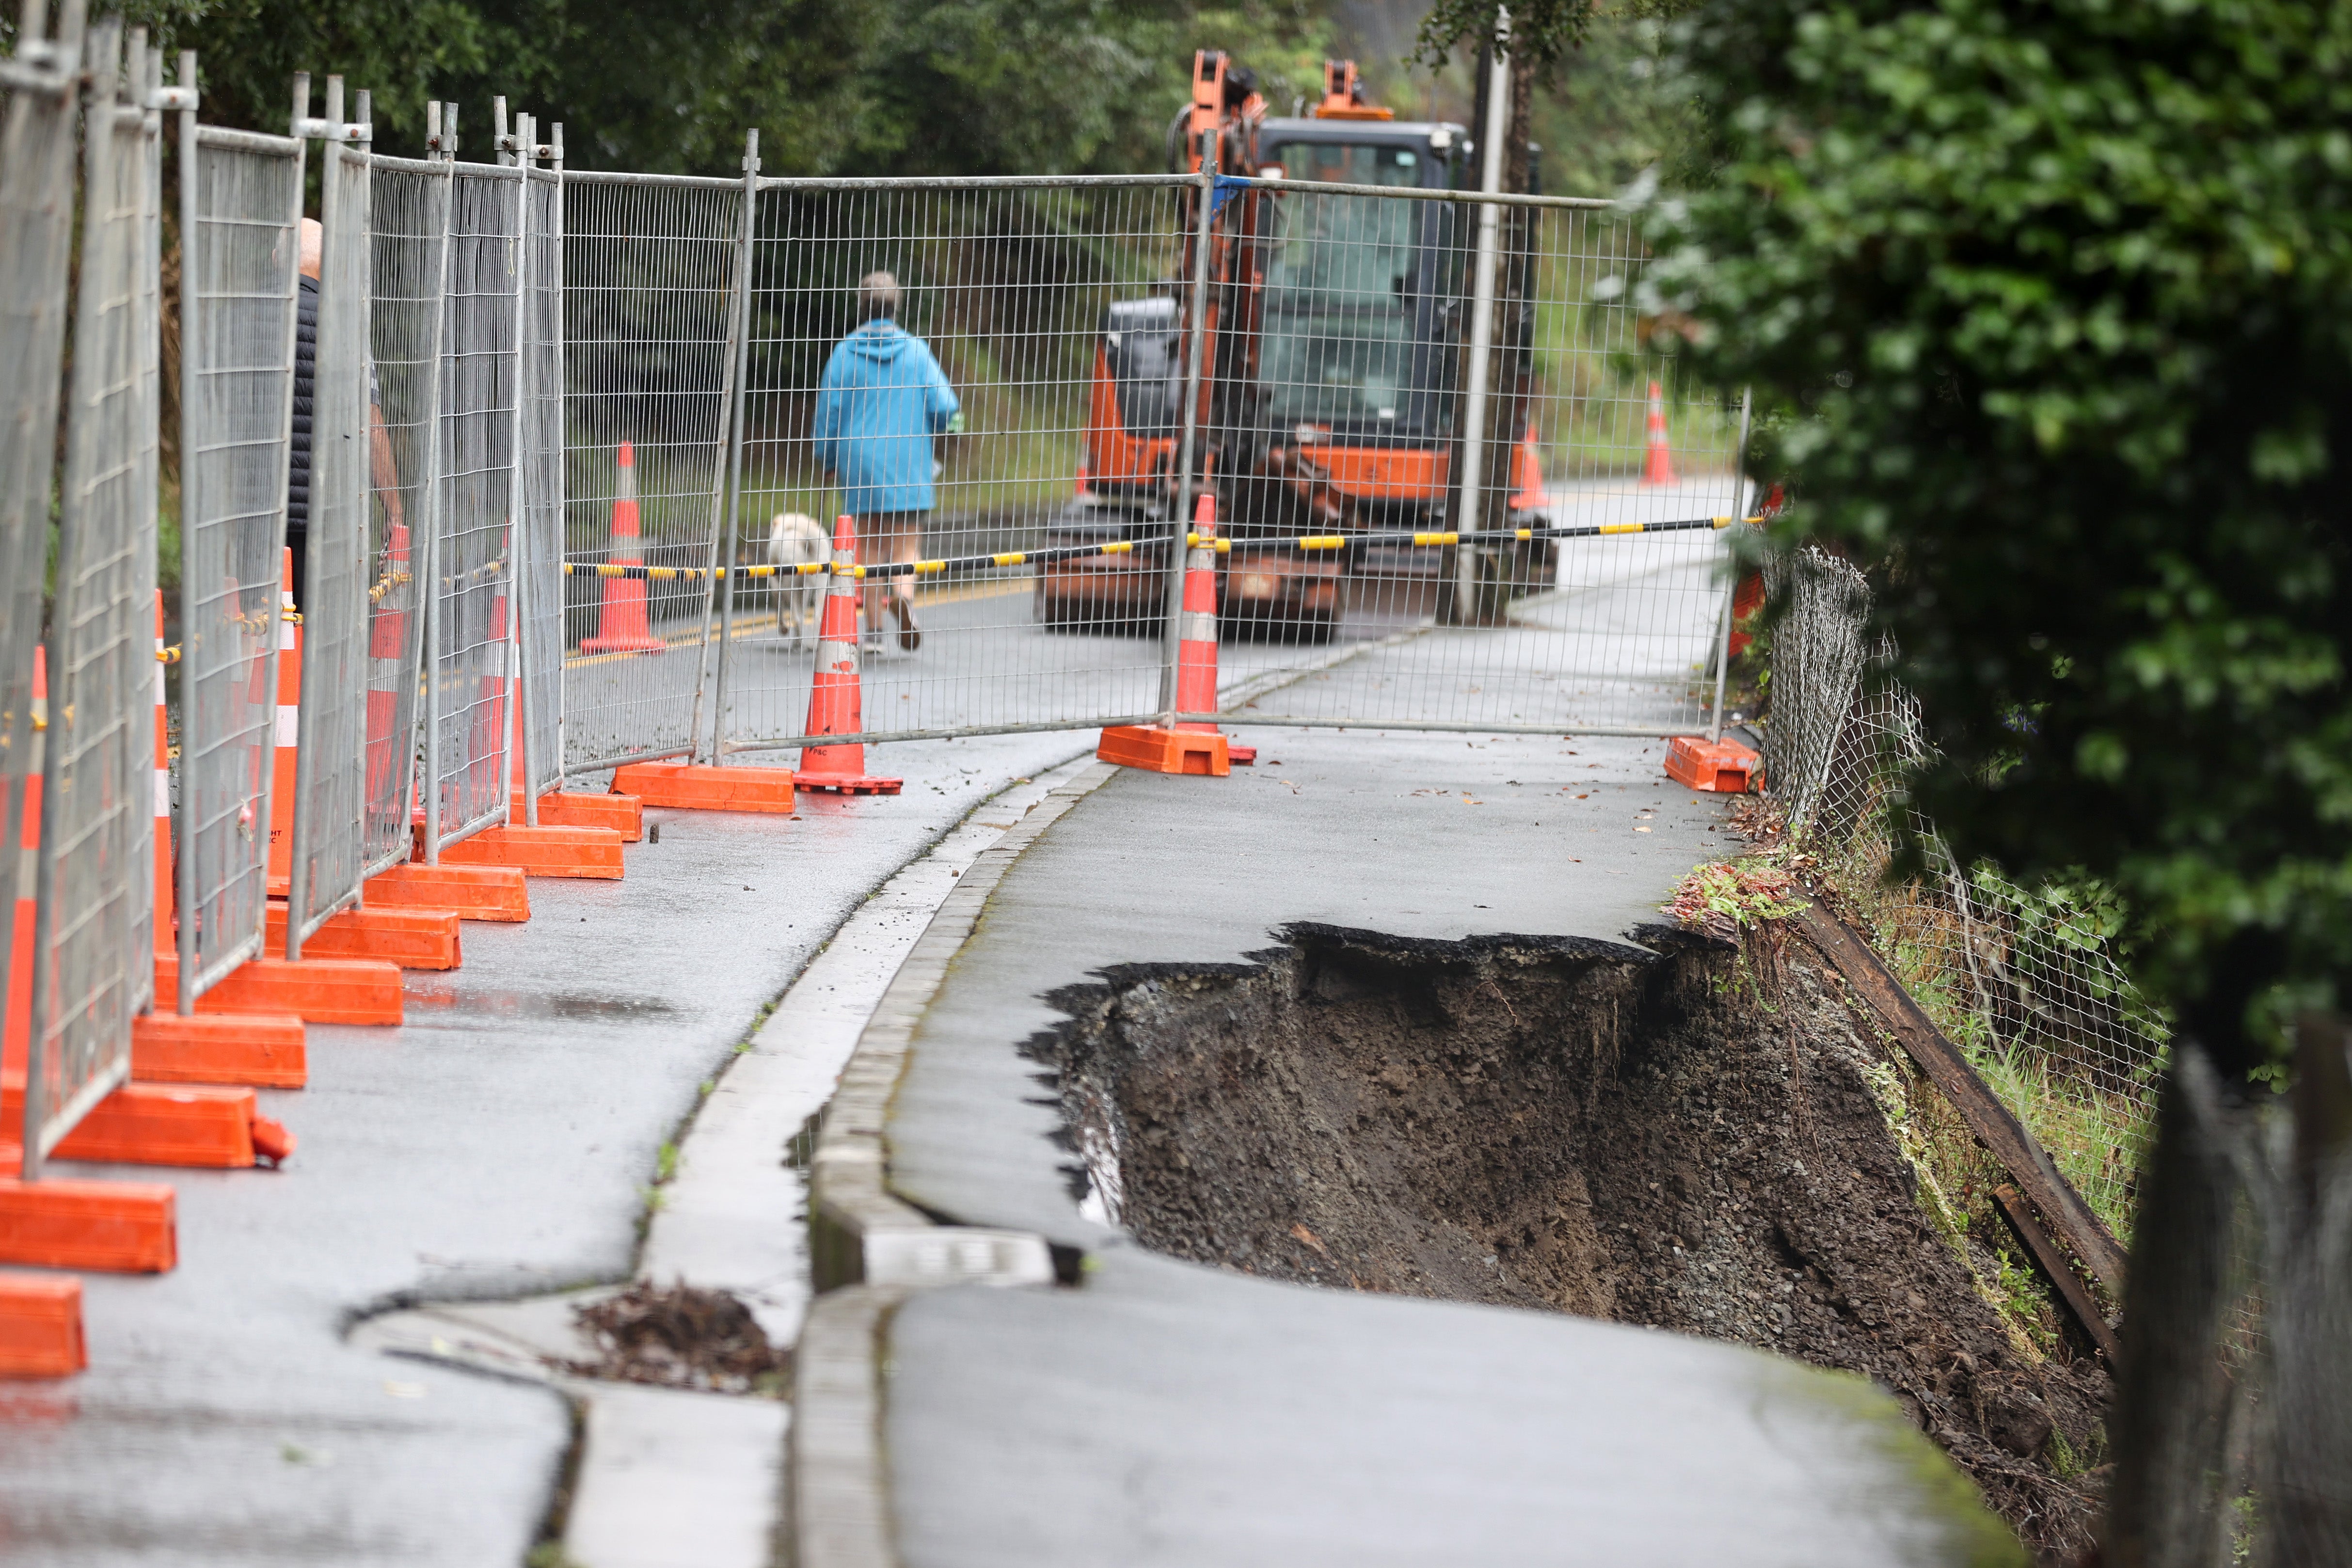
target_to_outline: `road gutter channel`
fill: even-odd
[[[438,1304],[375,1316],[351,1330],[353,1345],[551,1387],[582,1406],[583,1442],[562,1541],[566,1561],[579,1568],[767,1568],[781,1548],[788,1432],[808,1516],[794,1526],[845,1543],[867,1521],[881,1526],[876,1339],[887,1312],[912,1286],[964,1282],[1051,1283],[1046,1245],[1036,1236],[946,1228],[883,1192],[880,1125],[908,1034],[1010,862],[1051,823],[1117,769],[1077,757],[985,801],[860,905],[814,957],[698,1106],[649,1224],[634,1278],[733,1292],[751,1309],[772,1343],[796,1345],[792,1402],[602,1381],[566,1370],[598,1354],[574,1324],[574,1310],[621,1291],[614,1284],[512,1301]],[[836,1194],[854,1213],[866,1283],[811,1301],[809,1236],[798,1219],[817,1191]],[[826,1126],[807,1172],[787,1166],[783,1151],[820,1111]],[[881,1557],[826,1552],[800,1561],[889,1561],[886,1533],[873,1538]],[[861,1500],[858,1477],[874,1479],[870,1498]]]

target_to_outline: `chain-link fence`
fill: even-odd
[[[293,632],[281,609],[306,143],[295,139],[198,125],[195,109],[182,109],[180,120],[182,657],[177,879],[178,1010],[191,1012],[198,997],[262,948],[273,811],[272,763],[277,735],[278,646]]]
[[[520,373],[522,170],[457,162],[449,176],[439,395],[438,489],[434,514],[425,705],[425,851],[431,860],[450,844],[508,818],[509,686]]]
[[[159,183],[159,121],[142,107],[149,72],[142,37],[125,56],[119,25],[110,19],[89,29],[84,141],[84,199],[49,643],[50,704],[45,749],[30,1042],[24,1103],[23,1166],[28,1176],[89,1107],[129,1076],[131,1019],[147,1008],[153,991],[153,636],[158,298],[151,238]]]
[[[43,593],[72,242],[76,92],[81,40],[77,32],[46,41],[36,11],[11,59],[0,60],[0,363],[11,368],[0,387],[0,894],[12,911],[32,900],[33,859],[21,855],[41,764],[40,741],[33,711],[35,658],[44,618]],[[16,1017],[16,988],[30,982],[12,966],[18,940],[13,936],[0,946],[0,1019]]]
[[[373,428],[370,368],[372,302],[371,173],[366,150],[342,119],[341,82],[331,78],[325,117],[331,135],[323,147],[320,173],[322,246],[316,309],[301,663],[295,799],[292,802],[286,956],[299,960],[303,942],[327,919],[359,901],[367,867],[368,758],[373,564],[369,521],[372,507]]]
[[[1773,564],[1767,587],[1786,606],[1773,628],[1771,706],[1765,744],[1765,777],[1787,811],[1790,835],[1811,854],[1897,977],[2053,1156],[2058,1166],[2116,1234],[2129,1234],[2137,1178],[2170,1031],[2165,1019],[2135,988],[2114,957],[2112,914],[2094,887],[2021,887],[1989,862],[1961,868],[1924,818],[1901,803],[1904,779],[1929,752],[1914,697],[1870,673],[1892,661],[1888,645],[1865,646],[1870,590],[1852,564],[1810,549]],[[1909,827],[1930,849],[1925,876],[1892,885],[1884,876],[1895,851],[1889,808],[1907,811]]]

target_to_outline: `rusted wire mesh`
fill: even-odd
[[[2059,883],[2023,887],[1990,862],[1960,867],[1927,820],[1905,802],[1905,779],[1930,752],[1916,699],[1898,685],[1872,674],[1892,662],[1892,644],[1868,638],[1869,586],[1853,565],[1810,549],[1773,564],[1767,584],[1786,608],[1773,632],[1770,716],[1765,750],[1769,785],[1787,812],[1790,835],[1815,861],[1884,960],[2032,1132],[2112,1229],[2128,1234],[2139,1164],[2171,1031],[2166,1019],[2137,989],[2116,961],[2116,909],[2099,888]],[[1929,870],[1916,879],[1889,881],[1899,821],[1927,843]]]

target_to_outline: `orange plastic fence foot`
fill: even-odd
[[[1221,733],[1196,734],[1153,726],[1105,727],[1097,748],[1097,760],[1159,773],[1223,777],[1230,775],[1229,742]]]
[[[257,1141],[291,1148],[290,1136],[274,1122],[257,1141],[256,1097],[252,1088],[201,1087],[131,1082],[99,1101],[53,1151],[53,1158],[89,1162],[215,1168],[245,1168],[256,1165]],[[23,1113],[23,1081],[14,1076],[0,1084],[0,1117],[20,1122]]]
[[[422,907],[456,913],[461,919],[502,923],[524,922],[530,918],[529,896],[523,873],[520,869],[500,866],[408,863],[393,866],[365,883],[363,897],[371,907]]]
[[[618,790],[612,793],[551,791],[539,796],[537,805],[540,826],[606,828],[619,832],[625,843],[639,842],[643,837],[642,800],[630,792]],[[510,818],[518,825],[524,823],[527,804],[521,792],[514,791],[510,800]]]
[[[68,1375],[84,1369],[88,1364],[81,1313],[81,1281],[71,1276],[0,1275],[0,1377],[52,1377]]]
[[[622,835],[610,828],[527,826],[511,823],[488,829],[442,851],[443,863],[509,866],[533,876],[614,880],[623,876]]]
[[[612,787],[650,805],[670,808],[754,813],[790,814],[795,808],[795,776],[789,768],[705,766],[665,762],[627,764],[615,770]]]
[[[1671,741],[1664,766],[1667,776],[1689,788],[1710,792],[1745,793],[1761,782],[1760,758],[1754,749],[1730,740],[1710,742],[1697,737],[1681,737]]]
[[[200,1013],[292,1015],[310,1023],[399,1024],[404,1017],[400,971],[394,964],[378,960],[339,958],[306,958],[296,964],[263,956],[241,966],[197,1000]],[[156,982],[158,997],[177,996],[178,961],[176,954],[157,955]]]
[[[244,1085],[298,1089],[307,1082],[307,1059],[304,1024],[293,1015],[200,1015],[151,1014],[135,1019],[132,1029],[132,1076],[133,1082]]]
[[[1229,764],[1236,767],[1255,765],[1258,750],[1253,746],[1245,745],[1226,736]],[[1187,733],[1218,733],[1213,725],[1180,725],[1178,728]]]
[[[405,969],[449,970],[461,964],[460,916],[451,910],[396,907],[347,910],[333,916],[302,943],[304,963],[314,957],[368,958],[385,960]],[[272,901],[267,910],[266,947],[282,953],[286,938],[287,905]]]
[[[175,1191],[168,1185],[56,1178],[31,1183],[0,1177],[0,1262],[107,1272],[162,1272],[176,1264]],[[17,1150],[12,1144],[0,1159],[0,1168],[17,1169]]]

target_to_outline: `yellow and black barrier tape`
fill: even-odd
[[[1291,549],[1313,553],[1381,545],[1431,547],[1727,528],[1736,520],[1728,517],[1645,522],[1451,532],[1389,532],[1245,538],[1240,542],[1251,549]],[[1048,565],[1101,555],[1127,554],[1159,540],[1115,540],[1029,550],[854,567],[846,574],[857,580],[942,575],[999,568]],[[655,581],[700,582],[713,579],[747,580],[830,575],[834,569],[824,561],[791,565],[760,564],[727,568],[649,566],[645,564],[566,560],[564,574]],[[1187,547],[1211,546],[1220,553],[1230,553],[1235,540],[1186,534]],[[1752,524],[1762,522],[1761,517],[1744,519]]]

